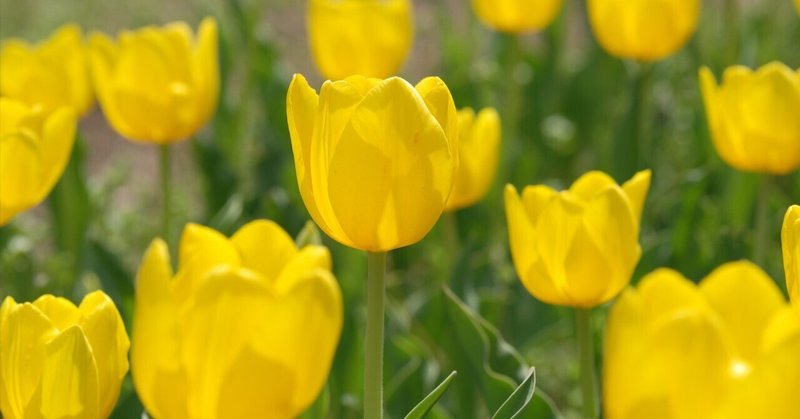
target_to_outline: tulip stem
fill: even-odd
[[[162,223],[161,230],[162,238],[169,243],[170,232],[171,204],[170,206],[171,186],[170,178],[171,176],[171,149],[169,144],[161,144],[159,147],[160,170],[162,201]]]
[[[757,265],[765,269],[767,268],[766,263],[766,251],[769,246],[769,220],[770,216],[769,211],[769,200],[770,175],[763,174],[760,179],[758,192],[757,193],[755,221],[752,252],[753,262]]]
[[[368,283],[365,349],[364,394],[364,419],[383,419],[383,351],[384,329],[384,310],[385,288],[386,252],[368,252]]]
[[[594,361],[594,350],[591,321],[591,309],[580,308],[576,308],[576,324],[578,345],[580,364],[580,384],[583,400],[583,416],[587,419],[593,419],[597,418],[597,400],[596,375]]]
[[[653,164],[651,160],[653,154],[650,148],[647,125],[649,114],[649,103],[648,99],[649,91],[649,81],[652,70],[652,63],[636,62],[632,71],[630,107],[623,125],[623,131],[619,137],[619,146],[614,148],[614,162],[615,178],[620,182],[628,179],[638,171]]]

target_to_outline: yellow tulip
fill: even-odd
[[[446,205],[446,210],[456,210],[472,205],[477,202],[487,193],[496,171],[499,156],[500,136],[500,121],[497,111],[493,108],[486,108],[480,111],[476,117],[474,111],[469,107],[458,111],[459,129],[459,165],[456,171],[453,188]]]
[[[772,62],[754,72],[743,66],[731,66],[724,72],[722,84],[718,86],[712,72],[704,66],[700,71],[700,83],[712,140],[717,151],[724,161],[738,170],[763,173],[785,174],[800,168],[800,91],[800,70],[794,71],[780,62]]]
[[[68,300],[45,294],[32,303],[16,303],[13,298],[7,296],[0,309],[0,415],[10,419],[33,418],[104,418],[109,416],[116,403],[123,378],[127,374],[129,341],[124,325],[112,300],[100,290],[86,295],[78,308]]]
[[[475,13],[485,25],[497,31],[509,33],[518,33],[534,31],[541,31],[553,21],[562,7],[563,0],[472,0],[473,9]]]
[[[754,264],[744,261],[722,265],[697,286],[673,270],[661,269],[646,276],[638,285],[623,292],[610,311],[606,331],[604,354],[604,398],[605,417],[609,419],[709,419],[798,418],[797,391],[800,379],[800,307],[792,307],[787,304],[773,280]]]
[[[177,272],[173,273],[166,244],[160,238],[153,241],[144,255],[137,277],[136,300],[131,356],[132,373],[137,393],[151,416],[161,419],[242,418],[284,419],[298,416],[315,400],[327,379],[342,327],[342,299],[338,285],[331,272],[331,259],[328,250],[321,246],[307,246],[299,250],[286,232],[273,222],[261,220],[246,224],[229,239],[210,228],[189,224],[184,231],[179,246]]]
[[[621,187],[603,172],[589,172],[573,183],[569,190],[558,192],[544,185],[527,186],[520,197],[512,185],[506,185],[505,202],[511,251],[516,270],[525,287],[536,298],[550,304],[590,308],[606,302],[618,294],[629,282],[642,252],[638,241],[641,213],[650,183],[651,173],[647,170],[638,173]]]
[[[691,38],[697,27],[700,11],[700,0],[588,0],[588,11],[591,25],[596,38],[601,46],[610,54],[619,57],[647,61],[660,60],[676,52]]]
[[[206,18],[201,22],[197,35],[193,40],[192,29],[183,22],[172,23],[161,28],[149,26],[135,31],[126,31],[121,33],[116,43],[104,34],[94,33],[90,36],[90,51],[92,75],[102,109],[111,126],[121,135],[133,141],[164,144],[185,140],[201,129],[215,111],[219,90],[219,76],[217,50],[217,24],[213,18]]]
[[[287,112],[298,183],[303,200],[312,218],[330,237],[350,247],[373,252],[382,252],[416,243],[424,237],[442,213],[452,186],[457,157],[458,118],[453,100],[447,87],[439,78],[428,77],[414,87],[404,80],[396,77],[383,80],[353,76],[343,80],[323,83],[319,96],[299,73],[292,80],[287,97]]]
[[[410,0],[310,0],[308,7],[308,33],[310,45],[317,66],[324,77],[335,80],[342,79],[356,74],[368,77],[385,78],[396,74],[409,54],[413,40],[412,9]]]
[[[782,230],[782,248],[785,271],[785,279],[791,302],[800,303],[800,206],[794,205],[787,210],[784,220]]]
[[[35,206],[47,196],[58,180],[68,163],[74,141],[77,121],[75,111],[68,107],[59,108],[51,114],[45,113],[42,107],[38,106],[32,108],[20,102],[7,98],[0,97],[0,226],[7,224],[15,215]]]
[[[69,24],[62,27],[52,34],[50,38],[36,45],[31,45],[20,39],[11,39],[3,42],[0,48],[0,95],[21,101],[31,106],[41,106],[47,112],[51,112],[60,107],[70,106],[76,109],[79,115],[86,115],[91,109],[95,99],[90,80],[87,59],[87,49],[83,41],[81,30],[77,25]]]
[[[797,9],[799,15],[800,13],[800,0],[795,0],[795,5]]]

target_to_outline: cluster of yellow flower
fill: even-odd
[[[316,399],[326,380],[343,326],[342,298],[326,247],[311,245],[298,248],[284,230],[270,221],[252,221],[229,238],[209,228],[187,224],[179,241],[177,271],[173,271],[166,242],[156,238],[144,254],[137,277],[132,345],[113,302],[100,291],[89,294],[78,307],[67,300],[46,295],[29,304],[6,298],[0,309],[0,409],[6,418],[108,417],[115,404],[131,351],[131,371],[138,394],[149,413],[158,418],[286,418],[298,416]],[[750,262],[734,262],[718,268],[697,286],[672,270],[653,271],[635,289],[628,286],[641,254],[638,231],[652,173],[645,169],[621,185],[602,172],[589,172],[560,192],[543,185],[504,189],[509,238],[515,269],[530,294],[546,303],[588,309],[615,299],[606,327],[603,380],[605,418],[657,418],[798,417],[796,395],[800,376],[800,205],[786,212],[782,236],[787,285],[793,305],[785,300],[772,279]],[[312,51],[321,72],[331,78],[316,92],[299,73],[287,88],[287,116],[299,190],[310,216],[325,233],[342,244],[377,255],[421,241],[443,213],[476,204],[487,192],[497,167],[500,144],[500,118],[494,109],[458,111],[447,85],[435,76],[413,85],[395,75],[413,43],[409,1],[310,0],[308,18]],[[216,21],[207,17],[194,35],[184,22],[123,32],[115,39],[93,33],[85,45],[78,27],[67,25],[42,44],[31,46],[19,41],[4,42],[0,56],[0,225],[45,199],[68,162],[78,119],[92,108],[95,91],[106,118],[118,133],[134,141],[165,144],[189,138],[211,118],[219,93]],[[706,67],[699,75],[714,144],[724,160],[740,170],[784,174],[800,168],[800,72],[774,62],[754,72],[740,66],[727,69],[720,87]],[[675,52],[694,34],[700,0],[650,1],[588,0],[589,18],[599,44],[614,56],[655,61]],[[539,30],[551,23],[563,1],[473,0],[475,12],[490,27],[509,32]],[[367,343],[382,342],[383,306],[368,322]],[[365,416],[380,417],[380,392],[376,407],[366,400]],[[382,299],[383,282],[369,298]],[[367,386],[375,379],[368,367]]]

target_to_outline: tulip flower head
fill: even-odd
[[[152,417],[167,419],[238,418],[282,419],[298,416],[316,399],[327,379],[342,327],[342,299],[339,287],[331,273],[331,259],[327,248],[311,245],[298,250],[291,238],[273,222],[262,220],[246,224],[229,239],[212,229],[190,224],[184,230],[178,254],[178,270],[173,274],[166,245],[160,238],[153,241],[145,254],[137,276],[135,311],[131,353],[131,369],[138,395]]]
[[[638,240],[641,214],[650,183],[651,173],[647,170],[638,173],[622,186],[617,185],[609,176],[601,172],[589,172],[580,178],[566,191],[558,192],[544,185],[527,186],[520,197],[513,185],[506,185],[505,202],[511,251],[516,271],[528,291],[536,298],[550,304],[589,308],[605,303],[619,293],[629,282],[642,252]]]
[[[337,80],[357,74],[369,77],[385,78],[396,74],[410,52],[413,38],[412,7],[410,0],[310,0],[308,6],[308,17],[307,21],[310,46],[317,66],[321,74],[328,79]]]
[[[541,31],[553,21],[562,7],[563,0],[472,0],[473,9],[475,13],[485,25],[497,31],[509,33],[519,33]]]
[[[697,286],[673,270],[661,269],[646,276],[638,285],[623,292],[609,312],[604,348],[604,417],[611,419],[636,419],[646,417],[679,419],[797,418],[797,385],[800,381],[800,307],[790,307],[773,281],[761,269],[749,262],[734,262],[718,267]]]
[[[700,12],[700,0],[588,0],[588,10],[591,26],[598,42],[606,52],[617,57],[647,61],[660,60],[678,51],[691,37],[696,29]]]
[[[795,303],[800,303],[800,206],[794,205],[787,210],[784,220],[781,234],[782,238],[782,248],[786,283],[789,294],[790,300]]]
[[[0,410],[4,418],[105,418],[110,415],[117,401],[122,381],[128,370],[128,358],[129,341],[123,322],[112,300],[100,290],[86,295],[78,308],[68,300],[45,294],[32,303],[19,303],[7,296],[0,308]]]
[[[500,120],[497,111],[492,108],[485,108],[476,115],[470,107],[458,111],[459,129],[459,164],[456,174],[452,191],[446,205],[446,210],[457,210],[475,204],[487,193],[495,174],[499,158],[500,140]]]
[[[0,226],[5,225],[17,214],[33,207],[45,199],[60,177],[68,163],[74,142],[77,122],[75,111],[68,107],[57,108],[53,113],[47,114],[41,106],[30,107],[21,102],[0,96]]]
[[[92,76],[104,114],[114,129],[123,136],[133,141],[164,144],[185,140],[200,130],[214,112],[218,98],[219,82],[217,50],[217,24],[213,18],[206,18],[201,22],[197,35],[193,37],[191,28],[183,22],[172,23],[160,28],[151,26],[132,31],[123,31],[116,42],[103,34],[95,33],[90,36],[90,49]]]
[[[60,107],[72,106],[80,116],[86,115],[91,109],[94,102],[94,95],[89,75],[87,49],[82,37],[81,29],[73,24],[67,24],[55,31],[47,40],[33,46],[22,40],[12,39],[3,42],[0,48],[0,95],[23,102],[30,106],[39,106],[49,113]]]
[[[800,168],[800,70],[795,71],[778,62],[773,62],[755,71],[742,66],[729,67],[725,70],[721,85],[717,84],[711,71],[704,66],[700,71],[700,83],[712,140],[719,155],[725,162],[738,170],[783,175]]]
[[[397,77],[382,80],[353,76],[343,80],[323,83],[319,96],[299,73],[292,79],[287,98],[287,112],[298,183],[305,206],[318,226],[335,240],[350,247],[373,252],[382,252],[416,243],[424,237],[441,215],[451,190],[457,158],[458,119],[453,100],[447,87],[440,79],[433,77],[422,80],[416,87]]]

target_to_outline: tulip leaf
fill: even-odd
[[[457,375],[457,371],[453,371],[430,393],[405,416],[405,419],[421,419],[425,417],[439,400],[449,387],[451,383]]]
[[[536,385],[536,377],[535,368],[532,367],[526,376],[520,384],[493,415],[491,419],[500,419],[509,418],[513,419],[518,418],[529,405],[533,399]]]
[[[308,245],[322,245],[322,239],[320,233],[315,224],[312,220],[308,220],[301,231],[300,231],[295,239],[296,244],[298,248],[302,248]]]

